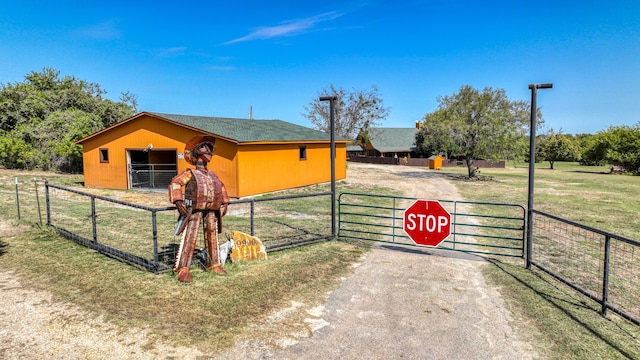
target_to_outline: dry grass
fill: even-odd
[[[367,248],[334,241],[316,244],[270,254],[267,261],[229,264],[226,268],[230,275],[222,277],[197,270],[193,270],[194,282],[188,285],[177,282],[173,274],[154,275],[131,267],[62,238],[47,229],[29,232],[3,241],[6,246],[2,259],[3,265],[16,269],[23,283],[52,292],[56,298],[73,303],[122,326],[146,328],[160,338],[177,345],[194,346],[206,353],[219,353],[233,344],[236,339],[256,335],[252,330],[252,325],[262,323],[271,312],[289,306],[293,300],[313,307],[323,300],[328,290],[336,286],[341,276],[350,271],[352,263],[357,261]],[[279,334],[269,333],[262,336],[275,337]]]
[[[552,344],[544,352],[551,358],[576,359],[619,359],[640,358],[640,327],[609,312],[607,318],[600,315],[601,305],[538,271],[525,270],[522,261],[512,263],[495,260],[493,267],[486,267],[486,274],[494,285],[504,287],[502,293],[513,312],[526,323],[537,328],[545,338],[542,343]],[[557,163],[555,171],[547,168],[548,164],[536,164],[534,205],[536,209],[573,221],[634,239],[640,234],[640,197],[628,195],[640,193],[640,176],[608,174],[608,167],[583,167],[576,164]],[[596,295],[601,293],[602,263],[602,237],[585,237],[581,231],[565,225],[547,225],[541,218],[533,223],[546,228],[537,234],[534,258]],[[465,200],[513,203],[527,205],[528,175],[527,163],[517,167],[511,166],[505,169],[481,169],[486,181],[472,182],[459,182],[458,188]],[[638,314],[637,306],[640,281],[640,270],[633,249],[621,249],[619,244],[613,251],[612,266],[611,299],[626,306],[626,310]],[[460,169],[444,168],[454,179],[462,173]]]
[[[326,292],[337,285],[339,277],[351,271],[351,264],[359,259],[366,247],[340,242],[327,242],[270,254],[268,261],[228,265],[229,276],[221,277],[194,270],[195,281],[190,285],[179,284],[171,274],[152,275],[103,256],[36,227],[34,231],[0,240],[0,252],[3,265],[17,270],[21,279],[35,287],[53,292],[56,298],[72,302],[123,326],[148,328],[159,338],[198,347],[207,352],[219,352],[231,346],[237,339],[252,336],[277,337],[277,333],[258,331],[255,325],[263,323],[277,309],[288,308],[293,300],[311,307],[324,301]],[[598,315],[599,305],[538,273],[525,270],[521,264],[495,262],[496,266],[487,267],[487,275],[501,291],[513,313],[525,324],[538,328],[545,338],[541,343],[550,344],[550,348],[540,350],[551,358],[579,359],[588,358],[640,358],[639,328],[612,315],[607,318]],[[558,170],[547,170],[542,163],[536,174],[536,208],[597,227],[634,238],[640,231],[640,198],[631,195],[640,193],[640,177],[605,174],[607,168],[584,168],[571,164],[557,164]],[[527,204],[527,165],[502,169],[481,169],[486,181],[455,182],[464,200]],[[13,176],[19,176],[21,183],[32,184],[34,175],[1,171],[0,214],[2,228],[7,228],[7,219],[14,219]],[[166,206],[164,194],[89,190],[128,201],[138,196],[156,197],[159,206]],[[46,174],[36,174],[66,186],[79,186],[81,178]],[[304,332],[304,323],[279,323],[269,330],[287,332],[296,327]],[[38,213],[25,207],[22,224],[37,224]],[[456,169],[444,168],[454,176],[460,175]],[[36,203],[24,193],[27,203]]]

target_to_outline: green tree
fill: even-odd
[[[366,137],[368,128],[378,126],[381,120],[387,117],[390,112],[390,108],[385,107],[377,88],[374,84],[370,91],[358,90],[355,89],[351,92],[347,92],[341,87],[337,90],[332,83],[329,88],[324,89],[304,108],[306,112],[302,115],[310,120],[315,128],[326,132],[330,132],[330,106],[329,102],[319,100],[319,96],[336,96],[337,100],[334,103],[335,112],[334,117],[335,134],[347,138],[354,139],[359,135]]]
[[[639,172],[640,170],[640,122],[633,126],[622,126],[612,129],[612,148],[608,154],[609,161],[613,164],[618,164],[624,166],[628,171]]]
[[[455,94],[438,98],[438,108],[432,113],[425,115],[421,132],[421,140],[425,143],[424,147],[430,146],[448,154],[463,155],[467,162],[469,178],[477,175],[474,166],[474,160],[478,159],[493,160],[508,159],[524,155],[526,135],[530,118],[530,107],[527,101],[513,101],[509,100],[504,90],[487,87],[481,92],[466,84]],[[543,123],[541,113],[540,117],[539,126]]]
[[[601,131],[585,140],[585,144],[583,150],[581,163],[585,165],[600,165],[607,164],[623,166],[627,171],[636,172],[640,172],[640,122],[632,126],[613,126],[605,131]]]
[[[445,126],[440,126],[442,123],[448,121],[444,118],[447,116],[444,111],[436,111],[426,115],[423,121],[423,125],[420,130],[416,133],[416,152],[419,156],[428,157],[435,154],[444,153],[449,157],[454,151],[457,148],[448,130]]]
[[[608,144],[604,139],[602,134],[596,134],[594,135],[582,135],[581,138],[582,143],[581,150],[582,151],[581,155],[580,164],[587,166],[598,166],[606,164],[606,159]]]
[[[12,83],[0,86],[0,164],[8,168],[24,168],[28,169],[39,168],[46,170],[51,169],[68,172],[82,171],[81,147],[73,143],[79,139],[129,117],[136,112],[137,99],[135,95],[127,92],[122,94],[118,103],[104,97],[105,91],[97,84],[84,81],[71,76],[61,77],[59,71],[49,68],[45,68],[40,72],[33,71],[25,76],[25,81],[20,83]]]
[[[557,161],[577,161],[580,157],[580,147],[578,141],[573,138],[572,136],[563,134],[561,132],[555,133],[551,129],[548,134],[541,136],[539,141],[537,143],[536,156],[550,163],[550,169],[554,169],[554,163]]]

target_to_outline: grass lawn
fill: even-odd
[[[515,318],[527,326],[535,327],[540,334],[541,356],[549,358],[576,359],[640,359],[640,328],[612,314],[604,317],[599,314],[600,305],[554,280],[538,270],[530,271],[524,268],[524,260],[514,262],[496,258],[491,266],[485,267],[485,275],[494,285],[498,286]],[[587,167],[572,163],[556,163],[553,170],[549,169],[549,163],[536,163],[534,190],[534,208],[570,220],[640,241],[640,196],[640,176],[609,174],[609,167]],[[464,200],[522,204],[526,207],[528,198],[528,164],[510,164],[504,169],[482,168],[480,174],[484,181],[463,181],[458,175],[466,175],[466,168],[445,168],[440,172],[453,179]]]

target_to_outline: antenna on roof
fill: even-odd
[[[250,120],[253,120],[252,107],[252,105],[249,106],[249,111],[248,116]]]

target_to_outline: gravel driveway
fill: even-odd
[[[526,341],[534,336],[519,333],[510,314],[505,308],[499,292],[485,282],[480,268],[489,264],[481,257],[436,249],[395,247],[391,245],[376,245],[371,252],[367,253],[351,275],[343,279],[342,285],[330,293],[324,306],[308,310],[306,321],[313,334],[294,334],[278,342],[279,348],[248,342],[239,344],[220,359],[488,359],[527,359],[538,358],[534,348]],[[353,183],[369,184],[373,183],[398,189],[398,194],[410,197],[444,200],[461,200],[456,188],[443,177],[423,169],[411,167],[349,163],[347,181]]]
[[[536,358],[536,352],[528,341],[534,336],[519,333],[496,288],[487,285],[480,270],[487,264],[482,258],[453,252],[419,248],[394,248],[390,245],[377,245],[355,265],[354,273],[343,279],[341,286],[328,294],[326,303],[320,307],[306,308],[304,304],[293,303],[291,307],[274,314],[268,323],[261,325],[264,331],[277,328],[280,335],[268,342],[242,341],[227,353],[212,357],[223,359],[514,359]],[[0,270],[0,359],[147,359],[170,358],[184,359],[209,358],[195,349],[179,348],[158,342],[149,345],[143,330],[131,329],[124,332],[98,318],[93,318],[71,304],[53,302],[49,294],[26,289],[5,270]],[[433,199],[461,199],[453,185],[443,178],[418,168],[349,163],[347,182],[372,183],[397,188],[400,195]],[[282,328],[293,315],[303,312],[307,331],[282,335]],[[11,236],[8,229],[0,227],[2,236]]]

